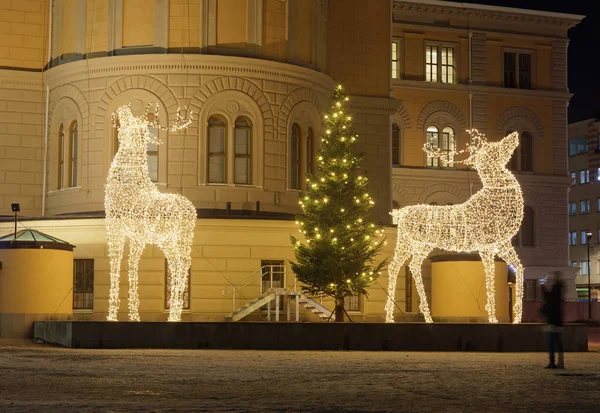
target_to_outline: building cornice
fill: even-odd
[[[65,83],[69,83],[91,79],[128,75],[177,74],[202,75],[202,74],[227,76],[258,77],[264,80],[281,81],[287,81],[317,88],[323,93],[328,94],[333,86],[333,80],[327,75],[315,70],[284,63],[251,58],[213,55],[185,55],[185,60],[179,55],[160,54],[154,55],[111,56],[64,64],[50,69],[44,73],[45,81],[53,88]]]
[[[380,97],[382,98],[375,97],[355,96],[351,96],[349,107],[353,110],[357,110],[362,113],[391,115],[397,112],[402,105],[402,100],[395,99],[387,97]]]
[[[7,88],[17,88],[22,89],[24,88],[36,90],[41,90],[43,83],[42,73],[40,72],[25,71],[8,69],[0,69],[0,86]]]
[[[393,10],[434,13],[434,14],[467,18],[471,18],[501,20],[529,24],[537,24],[557,26],[568,28],[572,27],[580,22],[585,16],[581,15],[569,14],[526,9],[495,6],[467,3],[432,0],[394,0],[393,5]]]
[[[477,94],[497,96],[508,96],[520,98],[534,98],[569,101],[573,95],[572,93],[559,91],[543,90],[518,89],[479,85],[450,84],[435,82],[430,82],[411,80],[393,80],[393,88],[402,88],[422,90],[446,92],[452,92],[468,94]]]

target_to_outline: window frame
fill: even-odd
[[[312,127],[309,126],[307,130],[306,141],[306,174],[314,174],[315,156],[314,150],[315,146],[315,135]]]
[[[458,44],[454,43],[431,41],[425,41],[424,48],[424,78],[425,82],[432,83],[454,84],[458,84],[458,64],[459,60],[458,55]],[[451,49],[452,51],[452,64],[442,64],[442,48]],[[451,67],[453,74],[452,81],[450,82],[443,80],[442,67]],[[436,52],[436,62],[427,63],[427,56],[428,48],[435,48]],[[431,79],[428,80],[428,75],[427,70],[428,64],[433,69],[435,66],[435,80]]]
[[[589,184],[590,182],[590,176],[589,169],[584,169],[579,171],[579,183],[580,185]]]
[[[344,296],[344,309],[349,313],[362,313],[363,309],[362,300],[362,294],[352,294],[354,295]],[[349,299],[348,301],[345,299]]]
[[[570,201],[569,204],[568,212],[569,216],[576,216],[577,214],[577,202],[573,201]],[[600,198],[598,198],[598,201],[600,205]]]
[[[392,158],[391,156],[392,167],[397,167],[401,166],[401,133],[399,125],[395,122],[392,122],[391,140],[391,144]],[[396,131],[396,136],[393,135]],[[393,161],[396,160],[396,162]]]
[[[64,125],[62,122],[59,127],[58,138],[58,166],[57,189],[64,189],[64,184],[65,152],[65,142]]]
[[[534,67],[535,52],[534,50],[513,48],[502,48],[502,62],[503,84],[503,88],[529,90],[535,90],[534,81]],[[507,86],[506,77],[506,61],[505,57],[507,53],[515,54],[515,66],[514,70],[515,86]],[[529,55],[529,87],[521,87],[520,82],[520,77],[521,73],[520,66],[520,55]]]
[[[391,55],[391,68],[390,75],[392,80],[401,80],[401,75],[400,69],[401,67],[400,63],[401,49],[401,38],[393,38],[391,43],[391,47],[390,51]],[[396,56],[394,56],[394,45],[396,48]],[[394,77],[394,71],[397,74]]]
[[[78,258],[73,260],[73,288],[72,307],[74,311],[83,312],[93,312],[94,308],[94,259],[84,259]],[[86,269],[86,264],[90,267],[85,274],[83,274],[85,282],[83,282],[84,291],[78,292],[78,281],[82,274],[78,274],[78,267],[81,263],[84,269]],[[76,303],[84,303],[81,305],[76,305]],[[78,299],[79,295],[84,299]],[[89,290],[91,285],[91,293]]]
[[[78,179],[78,164],[79,141],[78,120],[71,121],[69,128],[68,156],[68,172],[67,176],[68,180],[68,187],[72,188],[77,187]]]
[[[590,232],[587,230],[581,230],[580,233],[580,245],[587,245],[587,232]]]
[[[253,134],[253,122],[246,116],[238,116],[234,122],[234,140],[233,144],[234,148],[233,155],[234,158],[233,163],[233,180],[235,185],[252,185],[252,156]],[[248,159],[247,168],[247,182],[236,182],[236,159]],[[238,154],[237,151],[237,141],[236,143],[237,135],[237,130],[247,130],[247,154]],[[238,126],[238,121],[241,120],[246,122],[246,126]]]
[[[577,231],[570,231],[569,234],[569,246],[577,246]]]
[[[302,173],[301,170],[301,150],[302,128],[297,122],[293,122],[290,128],[290,149],[289,166],[290,170],[289,175],[289,188],[292,190],[301,190],[302,185],[301,180]],[[296,143],[294,152],[294,138]],[[298,132],[294,135],[295,128]],[[293,172],[295,169],[295,176]]]
[[[580,215],[585,215],[590,214],[591,210],[591,204],[589,199],[585,199],[580,201],[579,203]]]
[[[228,138],[227,134],[228,125],[227,120],[225,117],[218,114],[213,114],[208,117],[207,124],[207,140],[206,144],[207,150],[206,180],[208,184],[213,184],[222,185],[227,184],[228,180]],[[223,178],[222,182],[215,182],[211,181],[211,169],[210,169],[212,157],[220,158],[224,158],[223,169]],[[223,129],[223,152],[210,152],[211,128]],[[224,125],[211,125],[211,118],[219,119]]]

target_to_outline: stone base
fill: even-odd
[[[34,337],[46,342],[74,348],[101,348],[230,349],[293,350],[365,350],[523,352],[546,351],[546,342],[542,324],[477,324],[371,323],[292,323],[285,322],[273,323],[258,322],[254,323],[150,322],[107,322],[39,321],[34,323]],[[572,324],[564,327],[563,344],[565,351],[587,351],[587,325]]]

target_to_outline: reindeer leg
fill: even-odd
[[[129,297],[128,301],[129,313],[129,317],[130,321],[140,321],[139,312],[138,280],[138,266],[145,244],[139,241],[130,240],[129,264]]]
[[[190,251],[191,247],[178,247],[170,252],[167,256],[168,263],[171,274],[171,296],[170,311],[168,321],[180,321],[183,307],[183,297],[187,283],[188,274],[191,263]]]
[[[505,261],[510,268],[511,266],[515,273],[516,287],[516,294],[515,301],[513,305],[513,323],[518,324],[521,322],[522,314],[523,286],[524,269],[513,246],[509,241],[500,247],[499,257]]]
[[[427,297],[425,291],[422,279],[422,264],[425,259],[429,254],[432,250],[423,250],[415,249],[410,263],[409,267],[414,279],[417,291],[419,295],[420,301],[419,309],[423,314],[427,323],[433,323],[430,313],[427,301]]]
[[[388,297],[387,302],[385,307],[386,313],[386,323],[394,323],[394,302],[396,287],[397,276],[402,266],[403,266],[410,254],[409,252],[403,251],[396,248],[394,256],[392,261],[388,267],[388,275],[389,279],[388,290]],[[400,242],[400,239],[397,241]]]
[[[485,308],[488,314],[488,323],[497,323],[495,304],[495,278],[494,253],[490,251],[480,251],[480,254],[484,267],[486,279],[487,301]]]
[[[120,303],[119,294],[120,272],[120,265],[123,254],[125,240],[121,233],[116,231],[111,231],[109,230],[107,235],[109,248],[110,272],[110,283],[109,306],[109,312],[107,318],[108,321],[118,321],[118,312]]]

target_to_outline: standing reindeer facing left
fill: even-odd
[[[128,104],[118,108],[113,115],[113,122],[118,128],[119,149],[111,165],[105,187],[105,211],[111,273],[108,321],[116,321],[120,302],[119,293],[120,262],[122,258],[126,238],[129,238],[129,287],[128,304],[130,321],[140,321],[139,313],[138,280],[138,264],[143,251],[147,244],[157,245],[165,254],[171,276],[171,300],[169,321],[180,321],[183,304],[183,296],[191,263],[191,251],[196,218],[196,209],[190,201],[181,195],[160,193],[150,178],[147,159],[147,147],[149,143],[159,144],[158,138],[150,133],[149,126],[156,128],[167,129],[158,124],[157,118],[152,122],[148,120],[148,106],[143,116],[134,116]],[[186,128],[191,122],[191,118],[185,122],[178,111],[178,121],[169,130],[174,131]]]
[[[518,233],[523,217],[524,202],[520,184],[506,166],[519,142],[517,133],[513,133],[497,142],[487,142],[484,136],[473,130],[471,134],[471,144],[466,147],[471,156],[461,162],[474,168],[478,173],[484,187],[462,204],[445,206],[415,205],[393,210],[392,215],[397,219],[398,235],[394,258],[388,268],[389,278],[386,322],[394,322],[394,300],[397,274],[402,266],[410,258],[409,268],[413,276],[420,300],[420,309],[428,323],[432,323],[421,275],[422,263],[435,248],[459,252],[479,252],[485,269],[487,296],[486,308],[490,324],[497,322],[494,298],[494,259],[496,255],[503,259],[515,273],[516,283],[516,294],[513,311],[515,323],[520,323],[522,312],[523,282],[523,268],[511,242],[512,238]],[[453,161],[454,147],[448,155],[426,146],[425,150],[430,157],[439,157],[444,165]]]

